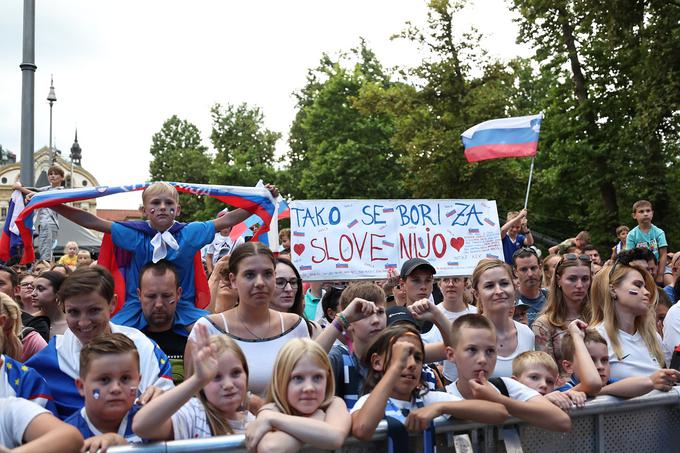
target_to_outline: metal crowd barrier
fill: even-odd
[[[509,453],[532,452],[580,453],[585,452],[665,452],[680,451],[680,386],[667,393],[655,391],[640,397],[626,400],[607,396],[595,398],[587,403],[585,408],[571,410],[572,431],[568,433],[557,433],[544,430],[511,418],[502,427],[455,420],[436,423],[436,438],[437,451],[492,453],[505,451]],[[233,435],[208,438],[162,442],[137,446],[122,446],[109,449],[110,453],[173,453],[190,451],[194,453],[221,452],[246,452],[244,435]],[[381,421],[371,442],[364,443],[350,436],[338,453],[371,453],[386,451],[386,423]],[[420,436],[412,436],[413,446],[421,445]],[[316,451],[310,448],[304,448],[306,452]]]

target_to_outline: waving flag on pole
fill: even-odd
[[[35,255],[32,243],[32,226],[28,220],[32,217],[32,213],[35,209],[106,196],[119,193],[142,190],[150,185],[150,181],[145,183],[115,186],[90,187],[40,192],[35,194],[28,205],[21,212],[16,220],[19,231],[24,244],[24,252],[21,263],[29,263],[35,260]],[[168,182],[181,192],[212,197],[238,208],[242,208],[259,217],[264,221],[263,228],[256,233],[256,237],[267,231],[271,219],[275,214],[275,203],[270,193],[266,188],[197,184]]]
[[[492,159],[514,157],[532,157],[536,155],[542,118],[544,114],[540,113],[536,115],[489,120],[476,125],[462,133],[461,137],[465,150],[465,156],[469,163]]]
[[[22,245],[22,241],[19,230],[16,224],[16,220],[24,208],[23,196],[20,191],[14,190],[11,195],[6,219],[0,239],[0,260],[7,262],[11,258],[19,254]]]

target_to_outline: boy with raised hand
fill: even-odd
[[[512,257],[515,251],[522,247],[527,247],[534,244],[534,239],[527,225],[527,210],[523,208],[520,212],[510,211],[507,214],[507,222],[501,227],[500,232],[502,243],[505,263],[512,265]]]
[[[85,439],[84,451],[105,453],[110,446],[143,442],[132,430],[133,417],[142,406],[134,405],[140,380],[140,372],[139,355],[134,342],[121,333],[114,333],[101,336],[92,340],[80,351],[80,372],[76,382],[79,393],[85,400],[85,406],[64,421],[77,428]]]
[[[638,247],[650,249],[654,253],[657,263],[661,263],[657,268],[654,277],[657,283],[663,283],[667,251],[667,243],[664,231],[652,224],[653,214],[652,204],[646,200],[638,200],[633,204],[632,213],[633,217],[639,224],[629,232],[626,239],[626,249],[630,250]]]
[[[607,341],[594,329],[573,330],[570,323],[569,333],[562,339],[561,346],[563,360],[562,365],[565,370],[573,375],[571,380],[557,390],[562,391],[575,390],[585,392],[588,396],[609,395],[620,397],[629,398],[643,395],[653,390],[669,391],[673,388],[673,384],[680,375],[679,371],[667,369],[661,369],[648,376],[633,376],[616,381],[610,378],[610,372],[609,357]]]
[[[40,208],[36,214],[36,219],[35,224],[38,234],[38,239],[40,259],[53,263],[53,246],[57,238],[59,227],[58,217],[55,209],[45,208]],[[38,192],[63,189],[62,185],[65,177],[64,170],[58,166],[54,165],[49,167],[47,173],[50,186],[38,188]],[[20,191],[29,199],[36,193],[22,186],[20,182],[15,182],[13,188]]]
[[[496,337],[493,325],[484,315],[468,314],[457,319],[452,325],[452,346],[446,348],[448,359],[456,364],[458,372],[458,379],[445,388],[448,392],[465,399],[481,399],[502,404],[510,414],[536,426],[549,430],[566,432],[571,430],[571,420],[569,416],[536,391],[511,378],[494,378],[491,382],[486,379],[493,373],[496,362]]]
[[[365,282],[352,284],[344,289],[340,298],[341,311],[315,340],[328,352],[335,380],[335,395],[343,399],[350,410],[361,395],[364,381],[369,371],[368,364],[364,364],[361,359],[376,336],[386,327],[385,303],[385,296],[382,289],[372,283]],[[352,343],[352,351],[345,344],[333,344],[346,332]]]
[[[101,267],[95,266],[76,270],[62,283],[58,295],[64,306],[68,328],[63,335],[57,335],[50,340],[49,345],[27,361],[26,365],[32,367],[44,377],[57,407],[57,413],[60,418],[64,419],[82,408],[86,402],[75,386],[75,380],[79,378],[80,366],[79,358],[82,348],[94,339],[106,334],[122,333],[134,342],[140,358],[141,378],[138,389],[140,395],[139,400],[143,404],[164,390],[173,387],[170,363],[166,355],[156,344],[137,329],[117,325],[110,322],[110,314],[115,306],[114,283],[111,274]]]
[[[119,312],[113,317],[113,321],[118,324],[143,329],[146,325],[136,290],[139,279],[139,272],[143,265],[151,261],[156,262],[164,258],[175,266],[180,276],[180,285],[183,289],[182,297],[178,303],[175,319],[176,324],[187,326],[209,313],[195,306],[196,289],[195,282],[194,256],[202,247],[212,242],[216,232],[240,223],[251,215],[247,210],[237,209],[213,220],[202,222],[193,222],[186,224],[175,222],[175,218],[180,214],[179,196],[175,187],[165,182],[155,182],[142,191],[143,210],[148,222],[126,223],[112,222],[98,217],[85,211],[64,205],[56,206],[52,209],[70,220],[84,227],[105,233],[110,233],[114,245],[131,253],[130,262],[125,268],[125,303]],[[278,191],[274,186],[266,185],[274,197],[278,196]]]

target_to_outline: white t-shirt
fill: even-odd
[[[472,305],[467,305],[466,309],[456,312],[449,311],[443,307],[443,303],[436,306],[445,316],[449,320],[451,324],[460,317],[467,314],[477,314],[477,308]],[[434,327],[429,331],[421,336],[424,343],[429,344],[442,342],[443,340],[441,333],[438,328]],[[445,359],[444,361],[443,375],[450,381],[454,381],[457,377],[457,372],[455,364]]]
[[[674,348],[678,345],[680,345],[680,304],[674,304],[668,311],[664,320],[663,341],[663,348],[666,364],[670,364],[671,359]]]
[[[639,332],[631,335],[621,330],[618,331],[620,345],[623,358],[619,359],[614,352],[611,341],[606,332],[603,323],[595,327],[597,330],[608,343],[608,347],[610,370],[610,378],[618,380],[633,376],[648,376],[660,369],[661,365],[647,348]],[[659,344],[661,344],[661,338],[656,334]]]
[[[512,363],[515,357],[524,352],[534,350],[535,335],[529,327],[523,324],[513,320],[513,322],[517,330],[517,348],[508,356],[502,356],[498,355],[495,368],[491,377],[512,377]]]
[[[540,395],[537,391],[509,377],[501,377],[507,388],[510,399],[521,401],[527,401],[535,397]],[[446,387],[447,392],[463,400],[463,397],[457,387],[457,381],[454,381]],[[500,392],[494,385],[494,389]]]
[[[24,434],[28,426],[37,415],[49,412],[37,404],[21,398],[9,397],[4,397],[0,399],[0,445],[11,449],[22,445]]]
[[[410,411],[415,410],[419,407],[414,401],[406,401],[393,398],[389,398],[385,408],[385,414],[398,419],[404,422],[406,416],[404,410]],[[463,400],[461,398],[443,391],[430,391],[418,398],[422,401],[422,407],[441,402],[449,402]],[[365,394],[359,398],[349,413],[356,412],[364,405],[370,394]],[[438,418],[444,419],[449,418],[449,414],[445,414]]]
[[[198,398],[191,398],[188,402],[177,411],[172,417],[174,440],[212,437],[210,428],[203,405]],[[227,420],[235,434],[241,434],[245,432],[246,425],[256,419],[250,412],[245,411],[241,420]]]

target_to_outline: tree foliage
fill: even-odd
[[[297,94],[299,111],[291,128],[289,141],[291,152],[288,159],[291,182],[297,186],[295,196],[310,198],[392,198],[405,195],[402,185],[402,169],[398,154],[390,143],[393,132],[393,118],[387,113],[361,111],[355,105],[356,99],[363,87],[372,84],[387,88],[391,83],[388,76],[374,54],[362,40],[359,47],[335,61],[325,54],[319,66],[308,73],[307,85]],[[351,60],[357,60],[353,66],[346,67]]]
[[[545,134],[541,136],[542,148],[549,148],[549,155],[539,171],[538,178],[543,184],[539,204],[543,210],[558,204],[578,224],[591,228],[600,241],[611,236],[617,223],[630,223],[630,207],[636,199],[649,198],[655,206],[655,220],[677,237],[678,229],[671,221],[671,213],[678,205],[671,195],[678,191],[670,181],[677,181],[678,126],[680,101],[680,4],[663,1],[632,1],[590,2],[583,0],[514,0],[515,9],[520,12],[520,34],[533,44],[542,74],[553,78],[552,86],[546,97],[538,100],[546,110]]]
[[[151,180],[156,181],[160,180],[199,183],[205,183],[209,182],[206,169],[211,167],[211,158],[205,146],[201,144],[200,132],[196,126],[174,115],[165,121],[160,131],[152,136],[150,172]],[[195,220],[204,207],[202,198],[180,193],[180,203],[182,208],[180,220]]]

